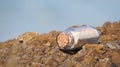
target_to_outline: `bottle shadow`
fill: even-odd
[[[62,50],[64,49],[59,49],[63,52],[71,55],[77,54],[76,53],[82,49],[82,47],[78,47],[78,48],[69,49],[68,51],[68,49]]]

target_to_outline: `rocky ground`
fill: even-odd
[[[17,39],[7,40],[9,41],[4,42],[0,42],[0,67],[120,67],[120,21],[117,21],[117,22],[110,23],[112,22],[107,22],[101,26],[97,27],[97,29],[101,32],[100,39],[99,38],[100,43],[98,44],[85,44],[82,48],[82,49],[75,53],[71,54],[72,53],[67,53],[60,50],[59,49],[56,42],[56,37],[59,33],[59,31],[52,31],[48,33],[40,34],[39,34],[35,32],[27,32],[21,35],[19,35]],[[77,26],[72,26],[75,27]]]

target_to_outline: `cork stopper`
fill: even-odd
[[[66,47],[67,46],[69,42],[69,38],[68,35],[67,35],[64,33],[60,33],[57,38],[57,42],[59,47],[62,48]]]

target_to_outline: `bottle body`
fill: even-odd
[[[81,27],[71,28],[70,28],[60,33],[57,38],[57,42],[60,49],[65,50],[69,50],[82,47],[83,44],[88,43],[97,43],[98,41],[99,35],[100,35],[99,31],[96,31],[98,30],[91,26],[79,26]]]

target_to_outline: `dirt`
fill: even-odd
[[[4,42],[0,42],[0,67],[120,67],[120,34],[119,36],[120,30],[120,21],[116,21],[118,22],[106,22],[102,25],[104,26],[98,26],[97,28],[101,33],[98,44],[85,44],[80,50],[74,51],[61,51],[58,46],[56,42],[56,38],[60,31],[52,31],[48,33],[40,34],[39,34],[35,32],[25,32],[24,34],[20,35],[19,35],[17,39],[12,39]],[[72,27],[76,27],[78,26],[74,26]]]

